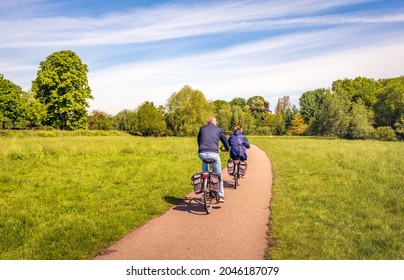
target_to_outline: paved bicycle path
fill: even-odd
[[[272,172],[270,161],[264,152],[252,144],[248,154],[248,168],[245,178],[240,179],[240,186],[235,190],[232,185],[233,180],[224,169],[223,174],[226,203],[214,204],[211,214],[206,214],[200,196],[193,193],[188,194],[186,201],[173,207],[163,215],[152,220],[136,230],[125,236],[121,240],[107,248],[103,254],[94,259],[125,260],[211,260],[263,260],[268,246],[267,234],[269,215],[269,203],[271,198]]]

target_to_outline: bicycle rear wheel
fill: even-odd
[[[204,192],[204,206],[207,213],[208,215],[211,211],[213,206],[213,197],[212,192],[211,192],[208,190],[205,191]]]
[[[207,213],[208,215],[211,211],[213,206],[213,197],[211,193],[210,189],[208,186],[208,179],[204,179],[204,191],[203,195],[204,199],[204,206]]]

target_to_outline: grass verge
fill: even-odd
[[[335,139],[307,138],[281,138],[251,137],[250,141],[265,151],[272,161],[274,176],[273,197],[271,203],[271,229],[269,238],[271,246],[268,252],[268,259],[370,259],[374,260],[383,259],[404,259],[404,226],[403,222],[404,212],[404,144],[396,142],[360,141],[351,141]]]

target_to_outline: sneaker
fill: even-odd
[[[219,197],[219,203],[225,203],[224,197]]]

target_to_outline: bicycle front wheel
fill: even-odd
[[[238,173],[239,173],[238,165],[235,165],[234,172],[234,189],[237,189],[238,181],[238,177],[239,177]]]

